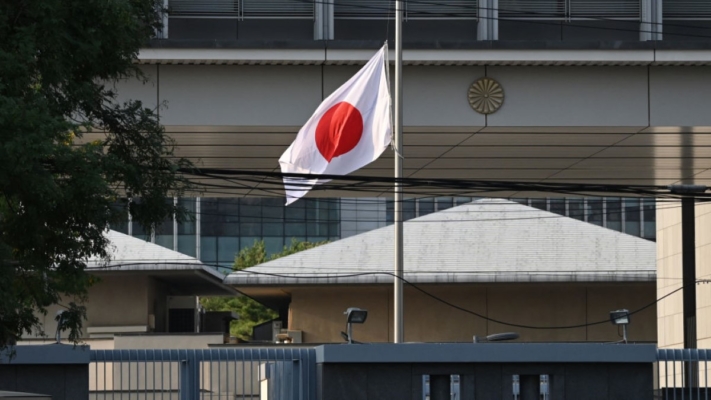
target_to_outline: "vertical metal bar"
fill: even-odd
[[[252,349],[250,349],[250,372],[251,376],[250,383],[250,394],[253,398],[254,396],[254,379],[253,375],[254,371],[253,360],[254,360],[253,353]],[[258,370],[258,382],[261,382],[260,375],[261,371]]]
[[[95,392],[97,393],[97,397],[98,395],[99,383],[98,385],[99,379],[99,367],[98,369],[99,364],[98,361],[95,361]]]
[[[107,394],[107,374],[106,376],[107,365],[106,358],[104,358],[104,400],[106,400]],[[112,370],[113,372],[113,367]],[[105,357],[105,354],[104,355]],[[112,383],[113,385],[113,382]]]
[[[704,386],[705,400],[708,400],[708,386],[709,388],[708,379],[708,351],[709,350],[705,349],[703,350],[704,354]]]
[[[213,360],[213,352],[209,350],[208,349],[209,355],[209,376],[208,380],[210,389],[210,400],[214,399],[213,398],[214,390],[212,390],[213,370],[212,372]],[[219,400],[219,392],[218,394],[218,400]],[[204,378],[201,380],[204,381]]]
[[[222,349],[218,349],[218,354],[217,352],[218,358],[218,386],[218,400],[221,400],[222,396],[221,381],[221,363],[222,365],[221,359],[221,355]]]
[[[165,387],[164,380],[164,375],[165,377],[164,370],[164,355],[163,351],[160,351],[161,359],[160,367],[161,375],[160,381],[161,385],[161,400],[164,400]]]
[[[676,400],[676,355],[676,351],[672,352],[673,356],[673,365],[672,363],[673,369],[673,396],[674,400]]]
[[[394,157],[395,161],[394,210],[395,239],[394,278],[394,343],[400,343],[404,342],[403,291],[403,283],[401,279],[404,271],[403,248],[403,223],[402,216],[403,198],[402,187],[399,181],[402,177],[403,171],[403,142],[402,127],[403,123],[402,112],[403,93],[402,86],[402,44],[403,0],[395,0],[395,66],[394,137],[394,144],[397,151]]]
[[[242,370],[242,399],[245,399],[246,385],[246,381],[245,376],[246,376],[245,372],[246,368],[246,363],[243,358],[242,362],[241,360]]]

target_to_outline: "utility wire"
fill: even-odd
[[[563,16],[553,17],[549,14],[515,9],[458,6],[460,8],[475,10],[481,9],[502,11],[522,14],[535,17],[554,19],[560,19],[566,26],[590,29],[643,33],[660,33],[653,30],[631,29],[608,27],[592,27],[588,25],[576,24],[564,20],[571,18],[568,16]],[[511,17],[488,17],[477,15],[477,17],[472,19],[484,19],[500,21],[514,21],[532,24],[560,27],[561,23],[530,19]],[[394,8],[389,6],[385,7],[359,4],[348,4],[348,7],[367,10],[384,11],[394,10]],[[419,10],[415,12],[420,15],[428,15],[456,17],[461,15],[457,13],[443,13]],[[588,20],[611,21],[620,22],[625,20],[611,18],[595,17],[580,17],[575,20]],[[328,2],[316,0],[289,0],[297,3],[314,4],[332,4]],[[711,36],[682,33],[674,33],[675,36],[702,38],[711,38]],[[445,3],[419,2],[412,0],[402,0],[404,4],[413,3],[450,6]],[[641,19],[629,22],[643,23],[652,25],[657,24],[666,25],[663,23],[642,22]],[[696,26],[677,24],[673,26],[692,29]]]
[[[431,293],[406,279],[391,272],[364,272],[347,274],[331,275],[302,275],[298,276],[264,272],[245,270],[237,271],[236,273],[276,277],[290,279],[331,279],[347,278],[378,275],[386,275],[400,280],[414,289],[430,298],[447,306],[490,322],[497,323],[506,326],[517,328],[540,330],[562,330],[582,328],[592,326],[609,323],[609,319],[581,324],[553,326],[539,326],[515,323],[492,318],[482,314],[457,305]],[[635,310],[630,312],[630,316],[639,313],[653,306],[674,294],[684,289],[685,285],[680,287],[653,301]],[[110,270],[123,267],[145,265],[140,263],[126,263],[94,268],[88,268],[86,272],[93,272],[103,270]],[[711,283],[711,280],[696,280],[694,284]],[[201,264],[207,266],[220,268],[220,265]],[[163,265],[170,265],[174,263],[163,263]]]

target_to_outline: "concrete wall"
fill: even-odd
[[[634,310],[654,302],[656,294],[654,283],[625,284],[506,284],[476,285],[427,285],[422,288],[434,295],[459,306],[496,320],[534,326],[569,326],[609,320],[609,311],[624,308]],[[303,340],[308,343],[341,342],[340,332],[345,330],[344,310],[349,307],[365,308],[369,311],[367,323],[354,326],[354,339],[367,342],[386,342],[392,340],[392,291],[390,287],[320,287],[292,289],[289,329],[304,331]],[[558,341],[590,341],[603,342],[620,340],[617,328],[607,322],[597,325],[572,329],[554,330],[542,330],[508,327],[457,310],[410,288],[405,289],[405,340],[412,342],[471,342],[473,335],[481,336],[514,330],[521,335],[520,341],[533,342]],[[657,338],[656,325],[656,310],[652,307],[632,316],[629,332],[629,340],[655,342]]]
[[[47,345],[45,346],[17,346],[12,350],[16,351],[9,360],[7,352],[0,353],[0,391],[14,391],[47,394],[54,400],[89,400],[89,367],[90,353],[86,347],[78,346]]]
[[[711,107],[711,100],[705,95],[711,87],[711,78],[706,67],[606,67],[438,66],[405,66],[404,71],[404,125],[409,128],[436,127],[443,129],[466,129],[472,133],[483,127],[620,127],[635,132],[644,127],[686,126],[711,126],[711,114],[704,111]],[[305,122],[321,100],[356,72],[358,66],[333,66],[150,65],[141,67],[150,79],[149,83],[123,82],[116,84],[121,100],[129,98],[141,99],[149,107],[166,103],[166,107],[161,110],[161,122],[168,126],[232,126],[295,130]],[[501,83],[506,94],[504,106],[496,113],[486,117],[471,110],[466,100],[469,84],[483,76],[493,77]]]
[[[165,283],[148,276],[113,275],[101,277],[99,282],[89,289],[88,300],[85,304],[87,311],[87,319],[84,323],[83,332],[83,338],[90,338],[87,328],[98,327],[116,327],[131,326],[148,327],[148,331],[165,332],[167,328],[167,298],[170,293],[170,289]],[[46,315],[39,314],[38,316],[47,336],[44,340],[53,340],[56,329],[55,315],[64,308],[58,305],[49,306]],[[24,339],[44,339],[39,334],[24,335]],[[149,315],[154,315],[154,329],[150,328],[151,319]],[[61,304],[66,304],[72,299],[65,299]],[[66,332],[62,335],[66,338]]]
[[[681,207],[680,203],[665,202],[657,207],[657,264],[658,268],[657,289],[657,296],[662,297],[673,291],[682,287],[682,252]],[[683,348],[683,289],[658,303],[659,320],[658,324],[659,348]],[[711,279],[711,205],[696,205],[696,279]],[[697,342],[699,348],[711,348],[711,286],[704,284],[696,285],[697,317]]]

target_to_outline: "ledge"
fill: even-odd
[[[91,353],[89,346],[77,346],[61,344],[49,344],[47,345],[21,345],[8,349],[15,352],[13,358],[9,358],[7,351],[0,354],[0,365],[5,364],[13,365],[30,364],[89,364]]]
[[[652,344],[637,345],[572,343],[503,343],[441,344],[406,343],[400,344],[325,345],[316,347],[316,363],[325,363],[651,363],[656,362],[656,346]]]

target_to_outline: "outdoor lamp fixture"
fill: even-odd
[[[613,325],[621,325],[623,329],[623,339],[624,343],[627,343],[627,326],[630,322],[630,312],[626,309],[619,309],[621,310],[611,311],[610,314],[610,320]]]
[[[505,332],[503,333],[499,333],[493,334],[483,337],[473,336],[473,343],[492,342],[512,340],[518,339],[521,336],[516,332]]]
[[[344,313],[347,317],[347,332],[346,334],[348,343],[351,344],[353,343],[352,334],[352,324],[361,324],[365,322],[367,318],[368,311],[360,308],[350,307]]]

